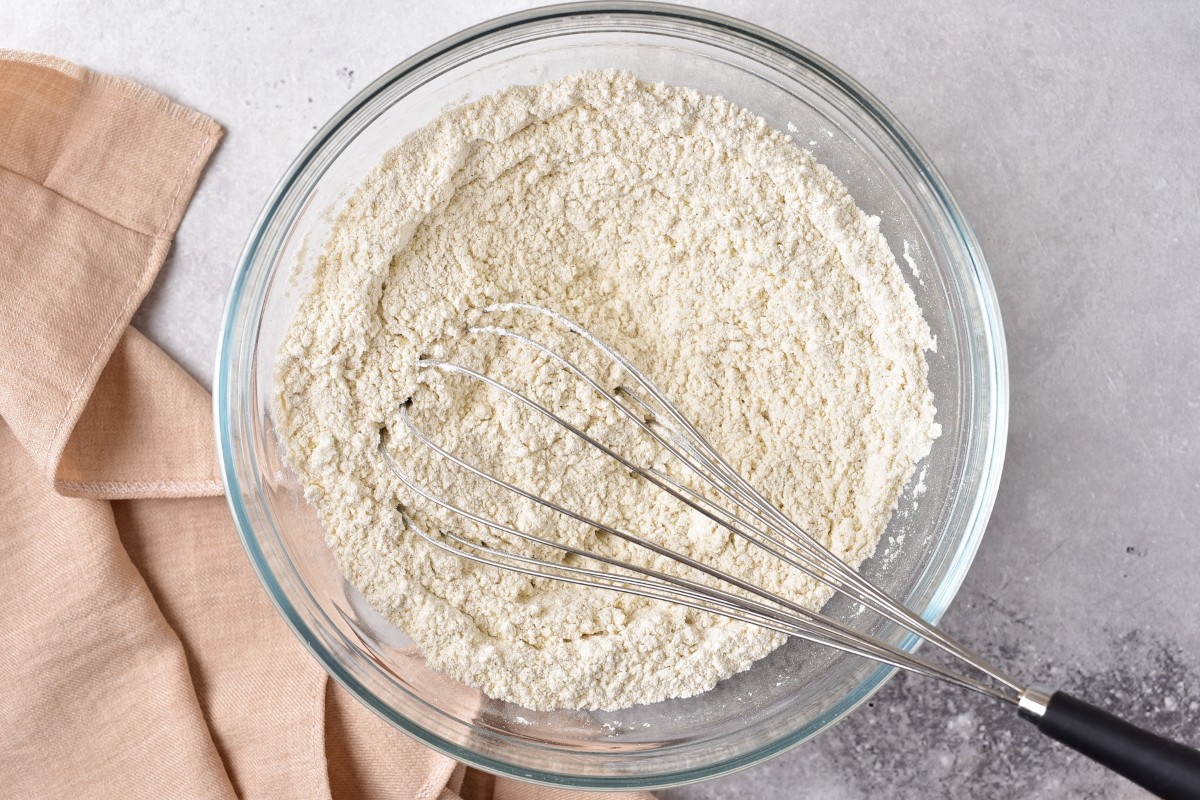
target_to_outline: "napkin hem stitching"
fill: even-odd
[[[190,481],[80,481],[57,480],[54,483],[56,490],[97,499],[127,499],[153,497],[216,496],[224,495],[224,488],[222,482],[216,478]]]
[[[176,210],[180,197],[189,183],[189,176],[195,176],[194,167],[209,145],[215,146],[215,140],[220,137],[218,132],[215,136],[211,130],[201,137],[195,150],[193,156],[178,183],[167,214],[162,227],[155,238],[171,237],[181,221],[180,219],[176,219]]]

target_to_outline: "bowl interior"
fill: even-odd
[[[405,633],[379,617],[340,575],[317,519],[280,454],[270,411],[275,353],[312,271],[332,218],[358,182],[400,138],[431,120],[445,105],[494,92],[514,83],[537,83],[589,68],[619,68],[727,98],[758,113],[812,152],[845,183],[861,208],[881,218],[881,226],[937,340],[937,352],[928,354],[930,380],[943,432],[905,492],[874,557],[860,568],[868,578],[932,620],[939,617],[962,579],[982,532],[998,475],[1005,407],[1002,341],[985,270],[952,203],[891,119],[838,72],[794,45],[698,12],[604,13],[594,10],[529,15],[471,31],[421,54],[371,85],[320,133],[286,178],[251,239],[230,300],[218,369],[216,398],[219,435],[231,503],[250,556],[276,602],[309,647],[353,693],[391,721],[457,757],[493,770],[536,780],[590,786],[654,786],[707,777],[756,761],[819,732],[877,689],[891,671],[796,639],[705,695],[615,712],[535,712],[489,698],[428,668]],[[891,641],[914,645],[889,625],[854,615],[855,607],[835,597],[826,612]]]

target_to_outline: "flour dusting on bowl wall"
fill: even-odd
[[[556,594],[556,607],[523,620],[508,613],[474,626],[498,641],[516,642],[510,660],[469,650],[482,641],[455,637],[438,657],[420,620],[470,634],[453,613],[472,598],[443,598],[442,612],[404,591],[419,576],[386,565],[404,524],[392,505],[403,489],[384,475],[356,498],[350,482],[324,484],[312,477],[356,447],[367,454],[381,435],[408,396],[472,401],[476,421],[501,421],[508,412],[447,382],[418,393],[404,366],[445,340],[454,322],[481,305],[542,289],[530,302],[557,302],[654,373],[697,422],[712,424],[739,466],[870,580],[931,619],[939,618],[965,574],[990,510],[1002,456],[1007,397],[1003,341],[990,283],[970,230],[915,144],[864,90],[810,52],[742,23],[687,9],[650,6],[611,11],[591,6],[530,12],[465,32],[401,65],[370,87],[321,131],[285,178],[250,242],[229,301],[216,390],[223,467],[241,536],[274,601],[327,669],[367,705],[430,745],[483,768],[536,780],[592,787],[661,786],[709,777],[757,762],[817,733],[877,690],[890,671],[795,640],[737,631],[746,647],[688,688],[652,679],[681,669],[636,672],[640,659],[578,643],[570,673],[540,694],[513,666],[569,623],[581,641],[612,639],[649,609]],[[323,351],[287,327],[299,313],[352,325],[359,306],[309,308],[285,284],[303,238],[310,243],[301,286],[339,274],[318,267],[331,251],[320,247],[335,227],[341,244],[354,240],[347,221],[369,218],[354,203],[392,195],[355,192],[357,185],[412,175],[412,169],[371,172],[390,150],[462,97],[474,100],[498,94],[562,124],[543,150],[526,141],[538,124],[492,136],[466,180],[421,208],[433,223],[407,229],[406,270],[394,271],[389,250],[375,290],[385,312],[366,321],[362,337]],[[644,157],[589,164],[592,185],[576,192],[555,146],[602,154],[605,126],[561,116],[602,108],[602,93],[625,92],[625,128],[666,122],[661,140],[696,148],[707,140],[736,153],[689,151],[681,161]],[[861,439],[806,424],[796,405],[821,393],[850,404],[853,384],[803,372],[823,360],[859,371],[895,408],[874,419],[894,455],[872,463]],[[662,642],[639,656],[669,660],[681,652],[731,652],[703,639],[724,627],[679,610],[653,608]],[[324,359],[344,358],[345,393],[334,379],[320,386],[326,425],[346,432],[343,443],[308,426],[313,415],[290,416],[312,394],[283,392],[278,416],[270,410],[275,374],[338,375]],[[802,491],[841,446],[879,490],[813,504]],[[296,476],[280,465],[280,439],[302,444],[304,485],[325,516],[335,549],[346,547],[338,528],[363,532],[339,564]],[[898,331],[892,362],[852,345],[870,338],[860,308],[873,308]],[[754,392],[762,377],[730,368],[735,362],[769,368],[777,351],[796,391]],[[650,530],[680,530],[677,509],[630,501],[622,516],[642,515]],[[719,557],[733,545],[689,520],[687,547]],[[877,293],[838,317],[858,267]],[[532,261],[503,234],[528,236],[545,229],[545,259]],[[783,253],[805,253],[804,264],[843,264],[844,273],[789,272]],[[528,611],[527,584],[501,576],[497,595]],[[905,246],[922,278],[906,283],[885,241]],[[482,214],[480,225],[456,236],[435,224],[458,213]],[[687,197],[681,164],[704,163],[703,192]],[[575,93],[506,88],[614,68],[556,85]],[[773,174],[812,182],[794,197],[765,179]],[[821,257],[819,235],[850,229],[855,233]],[[516,178],[501,155],[519,144],[529,145]],[[453,270],[435,270],[431,254],[458,246]],[[913,465],[925,455],[922,502],[913,505]],[[703,402],[728,395],[747,400],[746,409],[714,409]],[[547,263],[560,270],[542,283],[513,285]],[[427,553],[420,556],[446,576],[464,570]],[[825,612],[848,620],[853,606],[834,597]],[[844,333],[838,362],[827,351],[831,327]],[[377,377],[375,397],[352,391],[361,376]],[[631,667],[631,680],[606,680],[605,666]],[[812,230],[786,216],[793,206],[807,209]],[[870,555],[880,534],[891,541],[886,559]],[[796,584],[785,587],[817,605],[825,599]],[[510,463],[537,472],[533,450]],[[758,344],[764,352],[733,360],[729,353]],[[681,313],[679,297],[696,296],[695,314]],[[504,623],[550,623],[509,634]],[[898,495],[905,513],[884,524]],[[435,276],[447,286],[420,286],[418,276]],[[434,667],[487,689],[488,697]],[[747,210],[766,210],[763,219],[738,219]],[[753,467],[774,460],[797,471]],[[667,110],[634,116],[655,101]],[[816,161],[781,133],[790,130]],[[473,116],[480,127],[504,114]],[[806,318],[805,290],[817,301]],[[566,250],[554,236],[577,236]],[[647,175],[619,174],[622,163]],[[545,652],[547,669],[564,658]]]

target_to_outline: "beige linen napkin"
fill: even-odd
[[[151,342],[127,325],[155,277],[205,164],[222,134],[216,122],[142,87],[44,56],[0,50],[0,588],[0,795],[8,797],[232,798],[567,798],[576,793],[534,787],[477,773],[423,747],[374,716],[329,680],[272,609],[241,550],[223,499],[214,457],[209,395]]]

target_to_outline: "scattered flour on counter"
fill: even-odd
[[[397,416],[410,397],[413,417],[441,446],[584,514],[634,531],[816,608],[830,592],[622,471],[589,448],[476,383],[414,367],[419,356],[451,357],[529,391],[586,431],[650,465],[663,456],[541,356],[500,340],[466,337],[463,323],[492,302],[523,301],[544,305],[574,318],[636,362],[764,494],[852,566],[872,555],[906,481],[939,432],[924,357],[931,334],[874,218],[862,212],[835,176],[758,117],[724,100],[614,72],[587,72],[540,86],[518,87],[451,109],[398,144],[348,199],[317,261],[316,275],[280,347],[274,411],[289,460],[323,522],[342,571],[370,604],[412,637],[432,666],[499,699],[539,710],[562,708],[614,709],[704,692],[782,644],[781,636],[719,617],[618,593],[585,589],[474,564],[431,547],[407,527],[399,507],[426,532],[455,531],[481,541],[489,535],[415,497],[387,469],[376,452],[382,437],[398,464],[437,495],[529,533],[648,563],[647,554],[618,539],[556,517],[467,475],[411,440]]]

